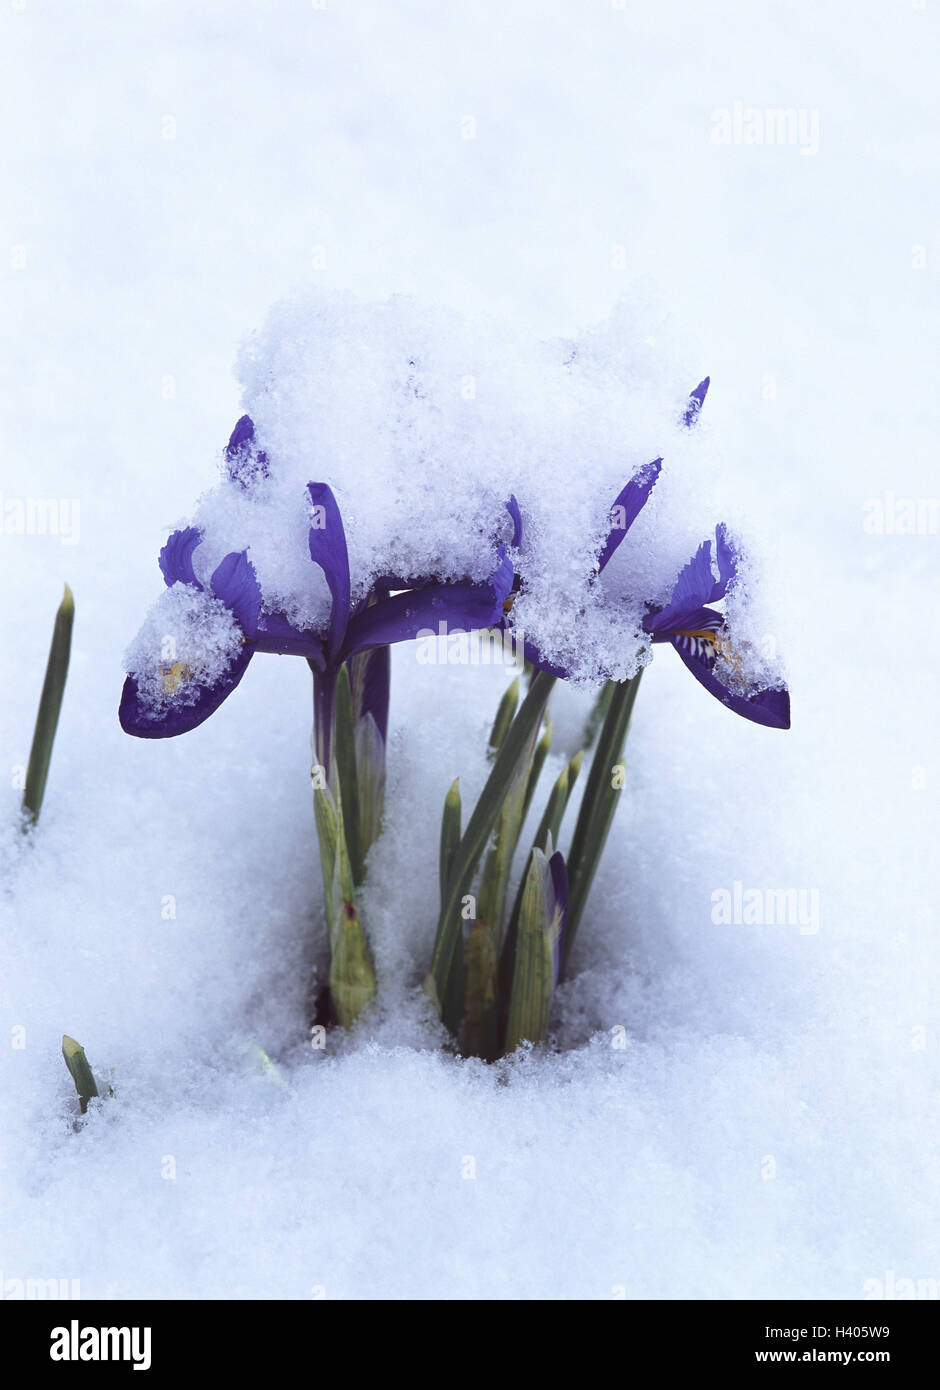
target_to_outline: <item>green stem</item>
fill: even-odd
[[[344,670],[339,687],[332,671],[320,676],[314,670],[314,752],[322,772],[314,786],[314,808],[321,864],[330,959],[329,989],[334,1017],[344,1027],[349,1028],[377,992],[376,973],[367,935],[359,917],[356,902],[356,883],[347,842],[347,831],[344,821],[344,783],[355,782],[356,773],[352,739],[348,675]]]
[[[579,751],[562,770],[554,785],[533,842],[533,848],[548,856],[548,840],[552,841],[552,852],[556,849],[561,824],[581,766],[584,751]],[[503,1015],[502,1027],[505,1031],[508,1006],[513,984],[518,936],[518,927],[524,891],[532,858],[531,854],[517,891],[502,947],[499,970],[500,1003]]]
[[[529,750],[529,741],[541,718],[555,679],[541,670],[535,676],[518,713],[503,741],[483,790],[455,853],[446,898],[442,905],[430,970],[424,985],[440,1013],[457,946],[461,938],[461,899],[467,893],[475,871],[505,799],[509,793],[520,765]]]
[[[359,787],[349,669],[344,665],[339,672],[336,689],[335,722],[335,752],[344,830],[354,885],[360,886],[364,877],[364,861],[360,823]]]
[[[575,936],[606,841],[620,795],[620,788],[614,783],[615,769],[621,764],[630,719],[642,673],[642,667],[631,680],[618,684],[614,691],[601,729],[567,860],[569,884],[569,900],[566,925],[563,967],[567,962]]]

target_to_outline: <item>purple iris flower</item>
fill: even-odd
[[[661,608],[650,605],[642,626],[654,643],[670,641],[693,674],[721,702],[750,721],[781,729],[790,728],[789,694],[786,688],[750,688],[740,673],[739,661],[728,639],[724,615],[706,606],[723,598],[736,574],[736,555],[723,523],[716,528],[717,580],[711,570],[711,541],[706,541],[679,575],[670,602]],[[592,581],[603,572],[649,498],[662,469],[661,457],[644,466],[621,490],[610,510],[610,529],[598,555]],[[695,426],[711,380],[707,376],[691,393],[681,422],[690,429]],[[533,666],[564,679],[570,672],[542,658],[534,643],[524,642],[525,657]],[[516,530],[515,545],[522,535],[517,506],[514,516]]]
[[[493,626],[501,620],[513,578],[513,566],[501,547],[496,567],[487,582],[429,580],[408,592],[389,594],[390,583],[378,581],[363,602],[352,604],[347,544],[339,507],[328,484],[312,483],[307,487],[313,514],[308,543],[311,559],[323,570],[331,596],[329,620],[324,634],[300,629],[279,612],[264,610],[261,588],[246,550],[226,554],[205,586],[194,573],[193,554],[204,538],[200,529],[192,526],[173,533],[160,553],[160,566],[168,587],[183,583],[220,601],[233,615],[242,639],[238,652],[212,683],[198,684],[183,663],[175,663],[164,674],[165,699],[157,709],[142,697],[135,677],[126,677],[118,714],[124,732],[143,738],[173,737],[196,727],[207,719],[237,686],[256,652],[304,656],[314,673],[317,744],[319,759],[329,769],[331,733],[336,678],[342,663],[367,655],[371,658],[355,662],[351,668],[360,716],[371,712],[384,743],[388,713],[388,668],[386,647],[391,643],[410,640],[431,623],[444,620],[453,631]],[[250,434],[243,430],[242,444]]]
[[[609,512],[610,526],[607,537],[598,555],[592,581],[604,570],[644,506],[659,476],[663,461],[660,456],[641,468],[619,493]],[[710,377],[706,376],[690,394],[680,422],[688,428],[695,427],[710,384]],[[543,658],[535,645],[524,639],[524,657],[530,664],[558,678],[567,678],[570,673],[566,669]],[[516,498],[512,495],[506,505],[513,522],[512,546],[517,547],[521,544],[523,529],[520,511]],[[522,578],[516,575],[513,585],[513,593],[518,592]],[[503,628],[509,624],[504,620]]]
[[[193,553],[204,538],[200,528],[189,527],[171,534],[159,557],[159,564],[168,588],[180,583],[209,594],[223,603],[237,619],[244,640],[239,652],[213,683],[204,685],[191,682],[185,663],[174,663],[164,672],[164,683],[168,696],[179,691],[183,696],[178,702],[169,697],[158,713],[141,697],[136,679],[129,675],[124,684],[119,710],[120,723],[125,732],[139,737],[156,738],[176,736],[198,726],[213,713],[239,683],[254,653],[266,639],[260,635],[261,589],[245,551],[228,553],[213,573],[207,587],[196,578],[193,566]]]
[[[353,609],[350,605],[350,578],[346,540],[338,505],[328,484],[310,483],[308,491],[317,522],[309,531],[310,555],[324,573],[332,598],[330,625],[317,653],[307,655],[315,678],[315,731],[318,759],[328,770],[330,765],[330,740],[336,676],[342,663],[357,654],[415,638],[422,631],[443,621],[450,631],[467,631],[495,626],[501,621],[514,576],[512,565],[503,547],[498,547],[498,563],[487,582],[421,580],[420,585],[391,595],[389,590],[412,581],[386,575],[374,585],[369,600]],[[365,673],[367,705],[360,712],[368,713],[368,703],[379,703],[376,721],[381,731],[387,722],[387,688],[383,685],[381,668],[374,670],[372,690],[368,689],[369,671]]]
[[[727,637],[725,616],[706,605],[722,600],[736,575],[736,553],[723,523],[717,526],[715,536],[715,558],[718,574],[717,579],[712,571],[711,540],[706,540],[679,574],[670,600],[665,606],[651,609],[642,625],[654,643],[670,641],[685,664],[710,693],[735,712],[752,721],[770,727],[784,729],[790,728],[790,703],[787,688],[754,688],[741,676],[738,656]]]
[[[782,729],[790,727],[789,695],[786,689],[749,689],[742,678],[734,679],[739,662],[727,637],[725,616],[705,606],[723,599],[737,572],[736,555],[724,524],[718,524],[715,543],[718,579],[711,572],[711,541],[705,541],[691,561],[680,571],[669,604],[658,608],[651,606],[642,626],[654,643],[670,641],[696,678],[727,707],[755,722]],[[597,560],[597,574],[603,571],[647,501],[660,474],[662,459],[646,465],[622,490],[611,509],[612,525]],[[564,677],[565,671],[542,660],[537,651],[526,644],[526,657],[541,669]],[[715,671],[724,671],[732,685],[725,683]]]
[[[598,555],[592,581],[605,569],[648,499],[661,471],[662,459],[657,458],[639,470],[621,490],[610,509],[610,525],[608,534]],[[533,643],[525,638],[523,643],[525,660],[532,665],[560,679],[566,679],[571,674],[568,670],[545,659]],[[513,544],[518,545],[521,539],[522,525],[517,503],[513,515],[515,532]],[[517,591],[521,582],[518,575],[513,582],[513,592]],[[504,619],[502,626],[506,629],[508,622]]]

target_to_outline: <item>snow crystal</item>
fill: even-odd
[[[196,702],[205,688],[213,685],[224,675],[240,652],[245,637],[235,616],[220,599],[191,585],[178,582],[167,588],[150,610],[143,625],[126,654],[127,671],[136,679],[139,698],[150,717],[158,718],[171,703],[188,705]]]
[[[689,392],[703,373],[679,364],[677,351],[640,331],[647,300],[623,298],[608,318],[586,329],[577,340],[539,340],[497,320],[466,318],[400,294],[379,302],[363,302],[351,294],[320,290],[298,294],[279,303],[242,352],[243,406],[255,424],[255,450],[263,451],[266,466],[249,477],[243,460],[223,467],[222,481],[201,499],[194,520],[204,532],[202,563],[207,567],[227,552],[248,547],[269,609],[280,610],[302,628],[322,627],[329,609],[325,583],[307,554],[308,481],[329,482],[339,501],[347,534],[354,600],[362,598],[378,575],[484,580],[497,563],[496,547],[511,537],[505,502],[515,494],[523,517],[523,540],[513,559],[523,584],[509,620],[551,660],[567,667],[575,679],[628,678],[647,657],[640,628],[644,607],[639,578],[656,589],[675,578],[679,536],[715,525],[701,505],[701,482],[670,494],[670,507],[658,506],[656,532],[630,538],[621,548],[618,568],[635,572],[633,603],[604,604],[605,587],[594,585],[596,557],[608,530],[610,505],[626,481],[652,459],[674,453],[681,476],[708,470],[680,422]]]

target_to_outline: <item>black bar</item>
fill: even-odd
[[[29,1378],[33,1372],[65,1381],[77,1374],[130,1374],[139,1361],[135,1381],[189,1370],[245,1378],[282,1372],[301,1383],[344,1383],[353,1347],[356,1382],[368,1374],[370,1357],[381,1376],[430,1378],[442,1336],[466,1337],[466,1312],[455,1299],[453,1324],[439,1305],[432,1321],[402,1300],[375,1301],[366,1309],[349,1302],[312,1299],[305,1301],[12,1301],[0,1301],[0,1328],[7,1364]],[[623,1374],[647,1364],[666,1375],[678,1371],[717,1373],[728,1370],[823,1368],[851,1372],[902,1368],[912,1372],[932,1363],[936,1351],[937,1301],[915,1297],[909,1300],[714,1302],[609,1300],[568,1304],[562,1320],[552,1307],[546,1315],[530,1302],[524,1310],[526,1336],[519,1339],[519,1310],[506,1301],[511,1320],[500,1328],[500,1304],[490,1303],[486,1318],[491,1335],[499,1338],[501,1379],[517,1357],[530,1376],[536,1345],[550,1358],[567,1349],[588,1377],[598,1355],[612,1359]],[[124,1355],[120,1360],[71,1359],[84,1351]],[[70,1359],[53,1359],[53,1346]]]

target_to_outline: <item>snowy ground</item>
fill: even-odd
[[[74,536],[0,534],[1,750],[9,770],[0,837],[1,1278],[78,1278],[83,1297],[864,1297],[893,1278],[938,1279],[938,1047],[934,861],[940,772],[934,719],[938,534],[897,534],[903,499],[936,501],[936,5],[856,3],[402,3],[93,3],[71,8],[24,0],[2,14],[4,168],[3,499],[62,498]],[[638,282],[665,300],[713,378],[706,426],[724,459],[718,504],[742,518],[760,551],[793,693],[793,731],[783,735],[746,724],[713,702],[667,650],[644,678],[629,746],[631,773],[558,1018],[559,1051],[494,1070],[442,1054],[416,992],[434,930],[435,841],[443,791],[456,773],[480,785],[479,741],[500,693],[496,673],[422,669],[405,649],[395,652],[390,805],[401,809],[376,849],[365,902],[385,983],[375,1017],[322,1054],[304,1046],[304,990],[320,896],[308,777],[309,681],[302,661],[259,660],[227,706],[186,739],[150,744],[125,738],[116,721],[124,649],[158,590],[157,549],[207,485],[240,403],[232,368],[240,344],[290,286],[323,283],[369,297],[404,289],[463,312],[493,311],[533,335],[573,334]],[[66,578],[78,601],[72,667],[40,832],[28,847],[16,832],[16,770],[26,759],[53,614]],[[819,914],[803,926],[713,925],[712,893],[734,885],[802,890]],[[80,1039],[116,1094],[74,1134],[74,1095],[58,1049],[63,1030]],[[797,144],[734,144],[734,105],[803,112]],[[587,697],[563,690],[555,706],[560,751],[573,751]],[[252,1071],[247,1040],[278,1057],[287,1089]]]

